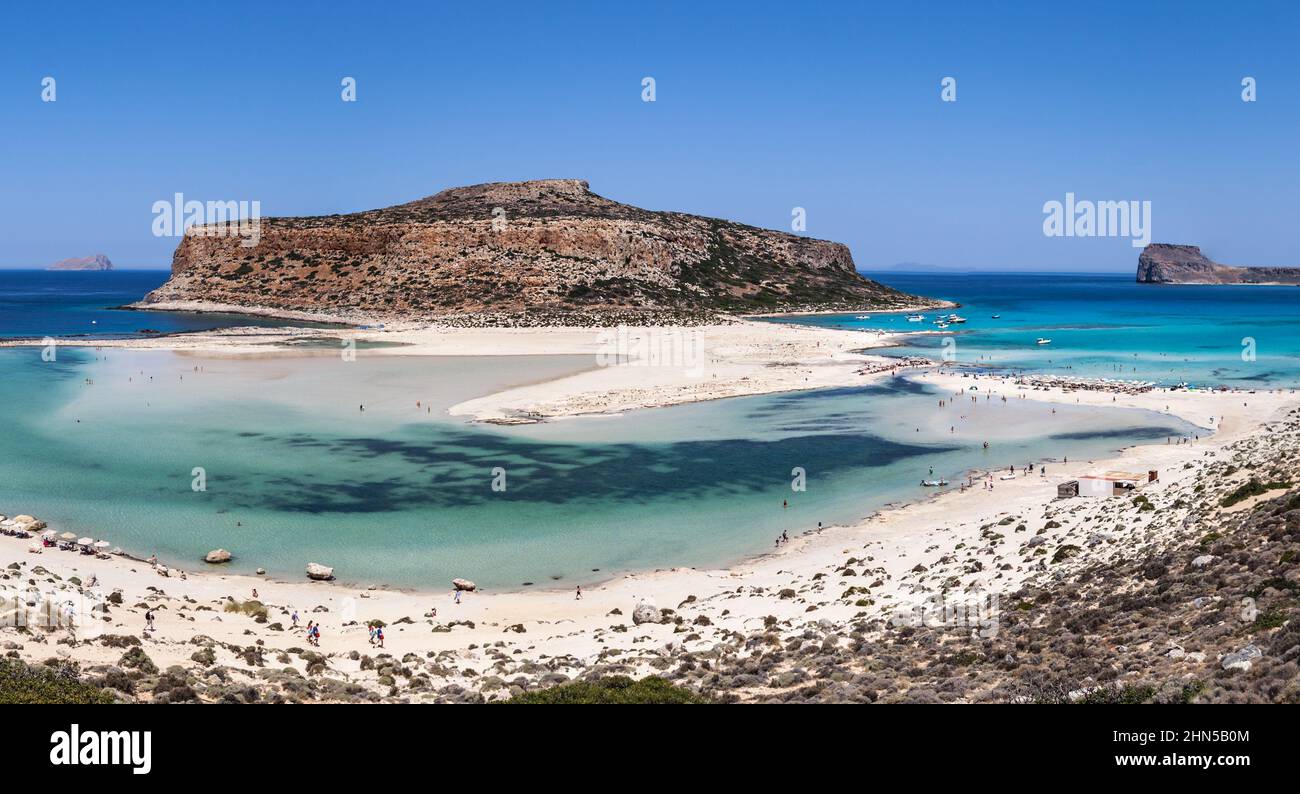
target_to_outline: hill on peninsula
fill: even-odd
[[[1300,285],[1300,267],[1250,267],[1225,265],[1215,262],[1202,254],[1199,246],[1164,244],[1150,244],[1140,253],[1136,280],[1140,283],[1171,284],[1248,284],[1271,285]]]
[[[581,180],[540,180],[457,187],[406,204],[344,215],[262,218],[256,240],[211,233],[211,226],[188,230],[174,254],[170,281],[147,295],[135,308],[230,308],[285,315],[307,314],[345,319],[395,319],[520,324],[607,324],[638,321],[673,322],[719,314],[882,309],[945,304],[905,294],[858,275],[846,245],[689,214],[645,210],[598,196]]]

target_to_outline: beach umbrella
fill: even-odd
[[[70,532],[65,532],[60,535],[60,539],[67,540],[74,540],[78,537],[74,533]]]
[[[84,546],[89,546],[94,544],[94,538],[84,537],[77,540],[77,545]]]
[[[94,543],[94,548],[104,549],[109,548],[111,544],[109,542],[101,540]]]
[[[54,530],[48,530],[42,533],[42,537],[51,538],[57,537],[58,533]]]

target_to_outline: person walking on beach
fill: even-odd
[[[458,589],[454,591],[454,604],[461,604],[461,591]]]
[[[258,593],[256,588],[252,588],[252,599],[254,600],[258,600],[259,598]]]
[[[575,600],[582,600],[582,595],[581,587],[579,584],[576,588]]]
[[[376,641],[377,627],[373,624],[368,624],[369,644],[375,645]]]
[[[384,648],[384,637],[382,629],[382,626],[375,626],[375,633],[376,643],[378,648]]]
[[[150,632],[154,631],[155,628],[154,623],[154,614],[152,610],[147,610],[145,616],[146,630]]]
[[[298,613],[295,608],[291,615],[292,628],[297,628],[299,624],[299,617]]]

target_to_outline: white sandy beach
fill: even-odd
[[[1058,483],[1081,474],[1112,469],[1160,471],[1160,481],[1143,490],[1154,495],[1179,486],[1196,471],[1186,466],[1245,436],[1300,401],[1294,393],[1154,391],[1135,395],[1018,387],[1009,379],[930,371],[920,377],[958,399],[1028,399],[1056,403],[1137,407],[1178,416],[1216,433],[1193,443],[1160,444],[1127,449],[1117,460],[1047,463],[1047,472],[946,493],[877,514],[851,525],[812,530],[767,554],[720,570],[673,569],[629,574],[583,591],[580,601],[573,590],[465,594],[457,604],[448,592],[418,593],[231,575],[201,563],[164,577],[146,563],[119,557],[100,559],[53,550],[31,555],[27,541],[0,537],[0,564],[10,566],[1,587],[32,586],[69,596],[93,574],[99,596],[120,592],[123,601],[97,631],[141,637],[145,652],[162,668],[176,664],[199,672],[207,665],[190,659],[200,645],[213,645],[218,661],[256,685],[260,672],[239,655],[251,643],[263,648],[269,665],[306,671],[311,658],[284,649],[307,647],[301,630],[291,630],[290,613],[322,625],[320,652],[328,658],[323,674],[385,695],[390,684],[360,656],[385,652],[427,666],[437,679],[494,697],[611,665],[640,675],[662,669],[674,649],[704,650],[775,622],[793,635],[810,619],[839,626],[865,614],[889,614],[951,575],[964,573],[963,586],[1009,593],[1034,570],[1013,558],[996,565],[970,565],[989,525],[1011,516],[1033,521],[1051,511]],[[873,358],[852,351],[888,343],[885,336],[748,322],[700,329],[706,358],[677,367],[611,366],[463,402],[452,412],[489,420],[538,414],[550,417],[862,382]],[[431,329],[352,333],[359,338],[407,342],[410,346],[371,351],[381,355],[597,353],[602,342],[594,331],[575,329]],[[88,665],[115,665],[123,651],[95,641],[65,641],[88,628],[72,631],[0,632],[5,648],[33,661],[60,655]],[[107,347],[162,347],[240,355],[238,331],[103,344]],[[251,600],[254,588],[269,611],[265,622],[223,610],[228,600]],[[673,611],[661,622],[633,623],[633,610],[644,604]],[[383,652],[368,644],[365,623],[377,619],[387,625]],[[143,632],[145,609],[155,610],[157,630]],[[23,511],[23,505],[0,505],[9,515]],[[1085,508],[1109,500],[1072,500]],[[870,598],[854,598],[850,588],[861,588]]]

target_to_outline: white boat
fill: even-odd
[[[991,319],[1000,319],[1001,315],[999,314],[993,314],[992,316],[991,314]]]
[[[967,322],[966,318],[963,318],[954,314],[949,317],[948,320],[951,323],[955,324],[959,324]]]
[[[1053,341],[1048,338],[1038,338],[1036,342],[1037,345],[1045,345],[1049,344]]]
[[[854,318],[857,320],[866,320],[870,319],[870,315],[858,315]]]
[[[924,320],[926,316],[919,314],[906,316],[907,321],[912,322],[920,322]]]
[[[945,329],[949,327],[949,323],[940,321],[936,323],[936,328]]]

